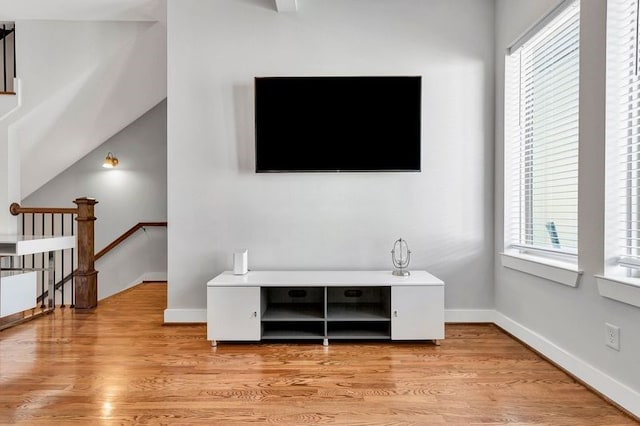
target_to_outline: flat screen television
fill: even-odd
[[[420,158],[421,148],[421,76],[368,76],[364,77],[255,77],[255,90],[256,172],[358,172],[381,171],[419,172],[421,168]]]

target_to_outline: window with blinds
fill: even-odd
[[[579,0],[564,2],[508,50],[506,59],[505,78],[505,234],[507,247],[541,252],[551,252],[573,256],[577,255],[578,229],[578,187],[579,55]]]
[[[606,137],[607,151],[607,192],[606,215],[607,219],[606,236],[606,254],[610,264],[617,264],[633,268],[640,268],[640,96],[640,84],[638,36],[639,32],[638,21],[639,15],[638,0],[609,0],[607,14],[607,133]]]

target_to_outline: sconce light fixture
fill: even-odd
[[[109,152],[106,157],[103,163],[103,167],[106,168],[113,168],[117,166],[119,162],[117,158],[110,152]]]

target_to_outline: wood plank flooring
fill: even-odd
[[[446,338],[439,347],[429,343],[332,343],[326,348],[319,343],[222,344],[217,348],[210,348],[204,325],[162,326],[163,310],[166,305],[166,285],[153,283],[139,286],[101,302],[93,314],[58,310],[52,315],[0,332],[0,424],[193,424],[228,425],[261,423],[296,425],[316,423],[358,425],[519,424],[576,425],[632,425],[638,423],[492,325],[446,325]]]

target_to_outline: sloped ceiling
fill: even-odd
[[[22,21],[20,42],[25,46],[21,61],[23,71],[21,77],[25,101],[24,106],[11,125],[15,141],[20,148],[21,158],[21,193],[24,198],[131,123],[167,96],[167,63],[166,28],[163,23],[131,22]],[[46,35],[55,33],[56,42],[50,43]],[[42,73],[43,68],[61,72]],[[65,49],[70,49],[73,55],[65,55]]]

